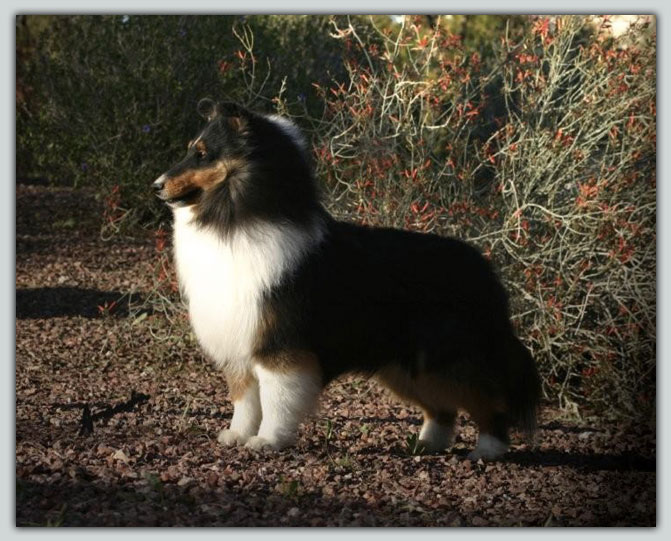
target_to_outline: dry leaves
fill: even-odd
[[[123,292],[129,283],[140,291],[151,286],[147,262],[152,258],[153,240],[99,242],[94,230],[62,233],[27,217],[26,212],[46,213],[55,204],[51,189],[17,186],[17,289],[43,288],[45,305],[40,307],[40,294],[17,298],[32,304],[24,309],[17,305],[16,342],[16,521],[18,525],[149,526],[654,526],[656,522],[656,442],[653,428],[637,425],[627,426],[594,418],[586,422],[560,420],[559,412],[544,409],[535,449],[515,438],[511,452],[500,462],[472,462],[464,458],[475,443],[476,429],[463,414],[459,419],[459,435],[451,453],[416,456],[407,454],[405,438],[419,430],[420,412],[392,400],[371,382],[351,377],[328,386],[318,414],[303,425],[297,447],[278,453],[223,448],[216,443],[216,433],[229,422],[231,411],[223,378],[202,357],[198,349],[156,343],[143,320],[134,326],[123,315],[108,317],[89,311],[90,293]],[[132,389],[152,397],[145,404],[96,421],[93,434],[78,436],[81,410],[66,405],[88,403],[95,410],[127,401]],[[57,189],[58,200],[77,220],[84,219],[93,202],[77,199],[84,196]],[[66,298],[68,308],[47,304],[64,301],[47,290],[71,283],[57,284],[57,276],[76,277],[77,284]],[[330,420],[331,436],[326,438],[326,420]]]

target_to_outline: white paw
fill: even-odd
[[[506,443],[488,434],[481,434],[479,437],[477,446],[472,452],[467,455],[468,460],[476,461],[480,459],[489,460],[493,460],[499,458],[508,451],[509,445]]]
[[[424,439],[418,439],[418,448],[423,448],[424,452],[429,453],[435,453],[440,452],[452,446],[451,442],[447,441],[436,441]]]
[[[236,431],[225,429],[219,432],[217,440],[220,444],[230,447],[232,446],[245,444],[248,441],[249,437],[242,434]]]
[[[265,438],[258,436],[251,436],[245,444],[245,447],[255,450],[261,450],[265,448],[274,448],[273,443]]]
[[[419,444],[423,446],[426,451],[431,453],[443,451],[448,448],[452,447],[454,439],[454,428],[452,422],[448,425],[440,424],[431,419],[426,419],[419,434]]]
[[[492,460],[492,458],[496,458],[491,456],[487,456],[487,453],[484,453],[480,450],[476,449],[468,453],[468,454],[466,458],[471,461],[475,462],[481,459],[486,460]]]
[[[280,450],[286,447],[291,444],[288,442],[284,442],[277,440],[272,440],[259,436],[252,436],[246,441],[245,447],[255,450],[270,449],[276,450]]]

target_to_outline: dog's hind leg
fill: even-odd
[[[439,376],[433,375],[421,375],[413,378],[408,372],[396,367],[392,366],[378,372],[376,379],[395,395],[401,399],[419,406],[423,410],[424,420],[417,442],[428,452],[439,452],[452,446],[455,433],[456,408],[454,402],[449,399],[451,390],[449,383]]]
[[[487,460],[492,460],[498,458],[507,452],[509,448],[509,436],[508,431],[509,427],[508,416],[504,413],[498,412],[484,408],[479,411],[472,412],[472,415],[479,428],[479,432],[478,441],[476,447],[467,457],[471,460],[477,460],[481,458]]]
[[[424,409],[424,421],[419,436],[419,443],[427,452],[438,452],[451,447],[454,441],[456,413],[455,411],[444,411],[434,412],[429,409]]]

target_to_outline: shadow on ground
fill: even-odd
[[[324,496],[320,491],[302,488],[291,493],[283,493],[261,485],[251,488],[242,488],[223,478],[212,479],[213,486],[205,486],[189,483],[179,486],[173,483],[164,483],[154,474],[148,474],[141,480],[134,483],[96,482],[93,475],[81,468],[71,474],[78,479],[47,483],[17,479],[16,498],[16,526],[258,526],[385,526],[391,522],[402,525],[423,526],[435,524],[448,525],[465,525],[465,519],[454,509],[427,510],[420,516],[412,516],[403,502],[392,504],[383,500],[373,507],[362,498],[352,497],[345,492],[342,496]]]
[[[101,317],[103,315],[111,315],[117,317],[129,317],[128,296],[120,291],[104,291],[74,287],[42,287],[40,288],[22,288],[16,290],[16,319],[34,319],[56,317],[72,317],[77,316],[89,318]],[[139,298],[133,300],[140,302]]]
[[[507,453],[503,458],[502,462],[514,463],[524,466],[540,466],[544,467],[559,466],[570,467],[584,471],[629,471],[656,472],[656,462],[654,458],[647,458],[635,453],[609,454],[593,454],[559,451],[553,450],[551,451],[515,451]]]

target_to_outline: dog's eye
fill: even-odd
[[[202,149],[198,149],[197,151],[196,149],[196,156],[198,159],[202,159],[206,157],[206,151]]]

